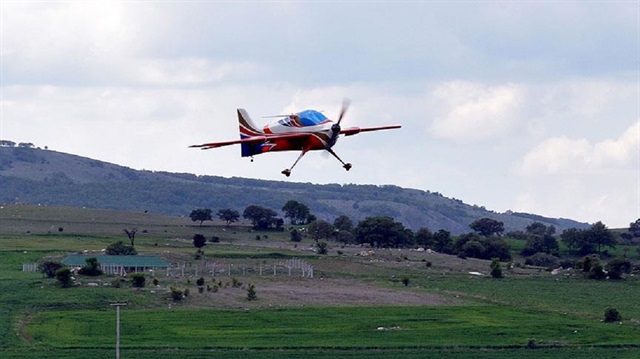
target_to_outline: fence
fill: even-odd
[[[22,264],[22,271],[25,272],[37,272],[39,271],[39,267],[38,264],[34,263],[29,263],[27,264]]]
[[[313,278],[314,274],[313,266],[298,258],[292,258],[283,262],[271,263],[262,263],[244,264],[220,262],[206,262],[202,264],[183,263],[171,268],[166,268],[166,276],[185,277],[197,277],[206,275],[217,276],[249,276],[253,275],[264,276],[269,276],[288,275],[289,277],[298,276],[305,278]]]

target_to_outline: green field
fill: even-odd
[[[108,358],[114,356],[115,333],[115,312],[109,302],[127,301],[121,312],[122,358],[193,358],[212,357],[235,358],[427,358],[637,358],[640,351],[640,282],[632,275],[621,281],[593,281],[571,271],[555,277],[537,268],[507,270],[503,279],[470,275],[468,271],[487,271],[489,262],[403,251],[381,251],[372,259],[354,255],[364,248],[332,248],[328,256],[318,256],[305,249],[312,244],[309,239],[296,246],[289,242],[286,233],[256,233],[243,226],[227,229],[219,225],[199,227],[187,219],[116,212],[19,206],[0,210],[0,350],[2,358]],[[238,278],[244,283],[255,283],[259,300],[247,302],[244,288],[222,288],[216,293],[198,293],[194,278],[159,277],[161,284],[137,290],[126,285],[117,288],[109,284],[117,277],[78,278],[83,285],[64,289],[37,273],[21,272],[21,265],[85,250],[97,251],[118,240],[126,240],[121,228],[147,229],[136,239],[139,252],[195,263],[189,237],[200,232],[221,237],[221,242],[205,246],[205,260],[222,260],[235,263],[252,262],[273,263],[289,257],[305,258],[315,266],[317,274],[314,279],[248,276]],[[190,295],[180,302],[173,302],[167,293],[170,286],[190,289]],[[605,308],[616,307],[624,317],[621,323],[603,323]],[[337,287],[334,302],[314,298]],[[375,295],[388,295],[387,300],[366,297],[371,293],[358,291],[370,287]],[[206,278],[208,283],[231,281],[227,277]],[[401,276],[411,280],[407,288],[398,283]],[[299,295],[298,287],[305,287],[306,295]],[[98,230],[91,230],[96,221]]]

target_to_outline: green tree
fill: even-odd
[[[203,222],[208,220],[212,220],[212,210],[208,208],[202,208],[198,209],[193,209],[189,216],[191,220],[195,222],[199,221],[200,222],[200,226],[202,226]]]
[[[46,261],[42,264],[41,264],[39,268],[41,272],[45,274],[48,278],[54,278],[56,274],[56,270],[57,271],[63,267],[63,264],[58,262],[52,261]]]
[[[246,207],[243,213],[243,217],[251,221],[254,229],[258,229],[265,230],[270,228],[274,226],[278,227],[278,224],[282,225],[282,218],[278,222],[277,214],[274,210],[255,205],[251,205]]]
[[[86,265],[81,268],[78,272],[78,273],[82,275],[93,276],[97,276],[102,274],[102,272],[99,267],[99,263],[97,259],[98,258],[92,257],[86,259]]]
[[[431,248],[434,244],[434,238],[433,234],[428,228],[424,227],[422,227],[416,232],[414,237],[414,241],[417,246],[419,246],[427,248]]]
[[[336,230],[341,231],[345,231],[352,232],[354,228],[354,226],[353,222],[348,216],[344,215],[341,215],[335,219],[333,225]]]
[[[317,243],[321,239],[326,239],[330,237],[333,233],[334,229],[333,225],[326,221],[322,220],[317,220],[311,223],[307,226],[307,231],[313,240]]]
[[[631,235],[632,237],[636,238],[640,237],[640,218],[634,222],[630,223],[628,231]]]
[[[70,269],[66,267],[63,267],[59,269],[55,272],[56,281],[57,280],[61,287],[66,288],[71,286],[72,284],[72,278]]]
[[[294,200],[288,200],[281,210],[285,213],[284,218],[290,218],[290,222],[292,225],[299,224],[303,224],[307,223],[310,212],[309,208],[306,205]]]
[[[145,286],[146,280],[145,275],[142,273],[134,273],[131,277],[131,283],[133,287],[138,288],[142,288]]]
[[[586,240],[588,244],[592,246],[600,253],[604,247],[615,248],[616,242],[615,238],[613,234],[602,222],[598,221],[599,222],[594,223],[586,233]]]
[[[249,301],[253,301],[257,299],[257,296],[254,284],[249,284],[247,290],[247,300]]]
[[[493,278],[501,278],[503,277],[502,268],[500,261],[498,258],[494,258],[491,263],[490,266],[491,271],[490,273]]]
[[[487,218],[482,218],[477,220],[476,220],[470,224],[470,228],[479,234],[483,236],[499,235],[504,232],[504,223],[493,219]]]
[[[204,247],[206,244],[206,239],[204,235],[200,234],[195,234],[193,237],[193,244],[196,248],[200,249]]]
[[[413,236],[404,226],[402,223],[394,221],[393,218],[385,216],[368,217],[358,223],[355,230],[356,241],[361,244],[369,244],[371,247],[384,248],[392,247],[399,248],[412,244]]]
[[[105,252],[108,255],[137,255],[137,252],[133,246],[129,246],[124,244],[122,241],[118,241],[118,242],[108,245]]]
[[[576,228],[570,228],[563,231],[560,236],[561,240],[567,247],[571,252],[576,252],[584,245],[585,241],[584,231]]]
[[[226,209],[222,209],[218,210],[217,215],[219,219],[224,221],[226,222],[226,226],[229,227],[231,223],[237,222],[239,220],[240,216],[239,212],[235,210],[228,208],[224,208]]]
[[[296,242],[301,242],[302,240],[302,234],[298,230],[294,228],[290,233],[290,237],[291,241]]]
[[[326,242],[318,242],[316,245],[318,249],[317,253],[321,255],[326,255],[328,252],[328,243]]]
[[[433,237],[434,241],[434,248],[433,248],[436,252],[445,253],[450,253],[453,242],[450,232],[449,232],[441,228],[438,232],[434,233]]]

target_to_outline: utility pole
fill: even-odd
[[[111,306],[115,306],[116,308],[116,359],[120,359],[120,308],[121,306],[125,306],[128,304],[125,302],[117,302],[113,303],[110,303]]]

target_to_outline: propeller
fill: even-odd
[[[345,98],[343,101],[342,108],[340,114],[336,123],[332,125],[331,129],[333,133],[334,138],[340,133],[341,129],[340,124],[350,104],[350,100],[349,100]]]

